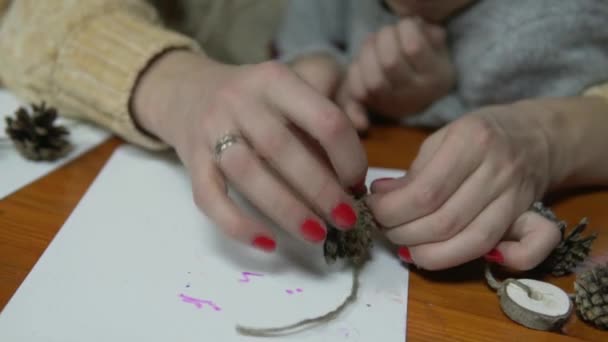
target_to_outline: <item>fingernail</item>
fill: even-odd
[[[357,215],[353,209],[349,204],[344,203],[340,203],[339,205],[334,208],[331,214],[334,222],[341,228],[345,229],[349,229],[353,228],[356,223],[357,219]]]
[[[268,252],[273,252],[276,248],[276,244],[275,240],[269,237],[261,235],[259,235],[253,239],[252,244],[255,247],[263,251]]]
[[[487,253],[484,257],[486,261],[500,264],[504,263],[504,257],[501,252],[496,249],[492,249],[491,251]]]
[[[411,254],[408,248],[403,246],[398,248],[398,255],[401,260],[407,263],[412,264],[413,262],[413,258],[412,260]]]
[[[367,188],[365,184],[365,178],[363,179],[355,185],[353,186],[349,189],[351,193],[352,194],[356,196],[361,196],[366,194],[367,192]]]
[[[326,236],[326,231],[323,227],[318,221],[312,219],[308,219],[301,225],[301,232],[307,240],[316,243],[320,242],[324,240]]]

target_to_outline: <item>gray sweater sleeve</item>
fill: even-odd
[[[608,1],[602,0],[482,0],[449,23],[448,28],[453,61],[457,70],[457,85],[453,92],[437,102],[424,112],[403,121],[409,125],[438,126],[449,122],[473,110],[485,105],[508,103],[527,98],[570,96],[581,94],[587,87],[608,80]]]
[[[348,0],[289,0],[277,37],[277,46],[281,61],[289,62],[300,56],[312,53],[323,52],[334,56],[339,62],[344,63],[346,58],[343,52],[335,45],[339,42],[345,42],[345,29],[348,13]]]

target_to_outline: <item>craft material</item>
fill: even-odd
[[[491,273],[491,268],[487,263],[485,273],[488,284],[492,289],[496,290],[500,299],[500,304],[503,311],[510,319],[529,328],[539,330],[552,331],[559,330],[568,319],[572,311],[572,306],[568,295],[561,289],[549,283],[531,279],[507,279],[502,282],[498,282]]]
[[[572,296],[576,305],[576,310],[580,317],[585,321],[600,329],[608,330],[608,263],[604,262],[587,266],[577,274],[574,284],[575,293]]]
[[[12,118],[11,116],[6,117],[6,132],[17,150],[23,157],[32,160],[54,161],[65,156],[72,150],[73,146],[68,139],[69,131],[65,126],[55,124],[58,116],[56,108],[51,107],[47,107],[43,101],[41,104],[31,104],[31,113],[26,107],[19,107]]]
[[[69,139],[71,146],[70,150],[61,140],[66,137],[61,134],[55,136],[50,144],[47,139],[29,145],[23,142],[21,151],[35,159],[39,157],[43,159],[50,158],[56,160],[32,160],[25,158],[19,151],[20,142],[14,143],[7,133],[7,117],[13,117],[18,108],[27,106],[8,92],[0,88],[0,163],[2,167],[2,177],[0,177],[0,199],[67,163],[107,139],[110,135],[107,131],[86,122],[67,119],[63,117],[58,117],[52,121],[53,127],[60,126],[66,127],[69,131]],[[46,152],[45,146],[56,146],[60,148],[54,152]],[[22,135],[17,135],[17,141],[24,141]],[[17,123],[14,118],[13,124]],[[40,133],[45,133],[34,129]]]

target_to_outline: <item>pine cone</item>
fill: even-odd
[[[348,231],[339,230],[328,224],[328,232],[324,247],[324,253],[325,259],[328,264],[332,264],[339,258],[346,258],[356,265],[360,265],[364,263],[369,256],[370,250],[372,247],[372,237],[373,231],[377,229],[377,225],[368,207],[365,202],[363,197],[355,201],[358,214],[358,219],[354,228]]]
[[[598,328],[608,330],[608,264],[598,265],[589,270],[578,275],[574,284],[575,291],[574,298],[577,312],[582,319],[592,324]]]
[[[555,276],[562,276],[572,273],[576,267],[586,260],[590,252],[592,244],[598,235],[594,234],[583,237],[582,233],[587,226],[588,221],[585,217],[579,223],[560,243],[552,252],[549,256],[541,265],[542,268],[550,272]]]
[[[582,233],[587,226],[588,222],[586,218],[582,219],[576,227],[565,237],[564,236],[566,225],[565,221],[560,221],[550,209],[544,206],[539,202],[535,202],[531,209],[546,218],[557,224],[563,240],[559,244],[538,268],[543,271],[549,272],[555,276],[561,276],[572,273],[574,269],[587,259],[593,242],[597,237],[596,233],[583,238]]]
[[[44,102],[40,105],[32,105],[33,113],[30,115],[26,109],[21,107],[15,113],[16,118],[6,117],[6,132],[21,155],[28,159],[37,161],[42,160],[53,161],[66,155],[71,150],[72,146],[65,136],[69,134],[68,130],[62,126],[54,126],[53,124],[57,117],[57,110],[51,107],[46,107]]]

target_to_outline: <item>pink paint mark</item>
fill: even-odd
[[[290,295],[291,295],[297,292],[298,293],[300,293],[304,291],[300,288],[297,288],[295,291],[290,289],[285,290],[285,292],[289,294]]]
[[[209,300],[200,299],[191,297],[183,294],[179,294],[183,302],[189,303],[194,305],[198,308],[201,309],[204,305],[208,305],[216,311],[221,311],[221,308],[218,306],[213,302]]]
[[[243,283],[247,283],[251,281],[250,276],[254,276],[261,277],[263,276],[263,274],[250,272],[243,272],[241,273],[243,277],[242,279],[239,279],[239,282]]]

